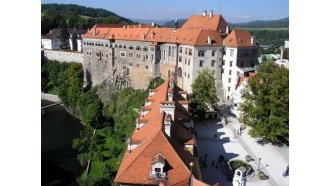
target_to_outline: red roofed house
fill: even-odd
[[[193,182],[196,185],[209,185],[200,181],[201,177],[199,162],[197,156],[196,141],[194,133],[194,124],[188,111],[187,92],[178,87],[175,83],[173,72],[170,78],[166,80],[163,84],[156,88],[149,91],[149,95],[145,102],[144,106],[141,110],[140,116],[136,122],[136,126],[131,137],[127,141],[127,148],[114,181],[122,185],[165,185],[186,186]]]
[[[223,58],[223,68],[222,79],[224,90],[224,96],[228,101],[231,95],[235,90],[240,77],[248,76],[249,72],[255,72],[254,66],[258,64],[258,57],[257,59],[258,51],[258,47],[256,44],[256,38],[250,35],[250,33],[246,30],[242,30],[236,29],[238,30],[232,30],[229,34],[224,40],[225,52]]]

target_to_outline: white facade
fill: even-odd
[[[59,44],[60,46],[60,40],[58,39],[52,39],[44,38],[41,40],[42,48],[45,49],[56,50],[60,49]]]
[[[231,97],[231,102],[230,113],[234,115],[240,119],[241,113],[238,108],[239,108],[239,106],[242,102],[242,96],[241,98],[242,92],[242,91],[246,86],[248,81],[248,77],[241,82],[241,83],[237,88],[237,89],[232,92]]]
[[[242,77],[244,72],[239,68],[237,66],[237,48],[235,47],[226,47],[225,52],[225,54],[223,58],[223,63],[222,67],[223,69],[222,78],[224,89],[224,97],[228,100],[230,99],[230,95],[235,91],[238,80],[241,75]]]

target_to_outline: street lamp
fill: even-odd
[[[259,158],[258,167],[258,173],[260,169],[259,170],[260,162],[261,158]]]

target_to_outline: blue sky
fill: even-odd
[[[181,18],[188,18],[190,15],[202,13],[205,9],[209,12],[212,9],[215,14],[222,14],[227,22],[236,23],[258,20],[275,20],[289,17],[289,0],[165,0],[134,0],[114,1],[92,0],[41,0],[42,4],[54,3],[65,4],[75,4],[89,7],[106,9],[126,18],[133,19],[131,18],[140,19],[154,19],[159,20]]]

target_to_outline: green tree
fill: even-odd
[[[288,135],[289,123],[289,73],[288,69],[279,67],[274,62],[262,62],[256,75],[248,80],[247,86],[243,89],[242,93],[243,103],[239,105],[239,108],[242,112],[242,121],[247,125],[251,126],[250,135],[253,137],[259,137],[274,142],[278,141],[278,137],[284,137]]]
[[[69,34],[67,26],[65,20],[62,20],[61,23],[61,30],[59,38],[61,43],[60,43],[59,47],[63,50],[65,50],[69,48]]]
[[[209,107],[213,105],[217,102],[218,98],[217,97],[215,84],[215,80],[210,70],[206,68],[201,71],[200,71],[198,76],[194,81],[191,86],[192,88],[192,93],[190,106],[192,114],[195,116],[197,115],[197,118],[201,120],[206,118],[205,117],[205,113],[209,110]]]

